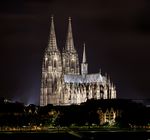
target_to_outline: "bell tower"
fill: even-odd
[[[63,70],[64,74],[79,74],[79,60],[77,52],[74,46],[74,44],[72,32],[71,22],[71,18],[69,16],[69,20],[68,29],[66,43],[65,48],[63,50],[62,54]]]
[[[43,106],[47,105],[48,104],[52,104],[56,105],[59,104],[60,95],[59,90],[60,92],[60,86],[59,86],[61,81],[60,81],[62,73],[62,66],[61,55],[59,49],[57,48],[57,44],[55,32],[53,17],[51,17],[51,18],[50,36],[48,46],[45,51],[44,60],[43,58],[42,73],[41,90],[40,101],[40,105]]]

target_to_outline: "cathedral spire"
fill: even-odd
[[[72,32],[71,19],[71,17],[69,17],[68,31],[67,35],[66,46],[66,50],[69,51],[75,51],[74,46],[74,44]]]
[[[85,42],[83,46],[84,47],[83,50],[83,57],[81,65],[81,74],[84,75],[88,74],[88,64],[86,63],[86,59],[85,46]]]
[[[82,45],[84,46],[83,55],[82,63],[86,63],[86,58],[85,47],[85,43]]]
[[[64,73],[67,74],[79,74],[79,60],[77,52],[74,46],[73,36],[72,31],[71,23],[71,19],[69,16],[69,19],[68,28],[66,41],[65,48],[63,51],[62,57],[63,59],[63,63]]]
[[[50,32],[50,36],[49,41],[48,48],[55,50],[57,50],[57,44],[56,39],[55,30],[54,23],[53,16],[51,16],[51,23]]]

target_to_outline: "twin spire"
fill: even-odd
[[[76,52],[75,47],[74,49],[74,44],[72,30],[71,21],[71,17],[69,17],[68,29],[66,43],[65,50],[71,52]],[[50,32],[50,36],[49,41],[48,48],[54,50],[58,50],[57,48],[57,44],[55,30],[53,16],[51,16],[51,23]],[[83,47],[84,45],[83,56],[82,63],[86,63],[86,58],[85,47],[85,43],[84,43]]]
[[[72,52],[76,52],[75,47],[74,49],[74,44],[72,30],[71,21],[71,17],[69,17],[69,22],[68,27],[67,38],[65,48],[66,51]],[[55,50],[57,50],[57,45],[55,31],[54,23],[53,16],[51,18],[50,36],[49,41],[48,48]]]

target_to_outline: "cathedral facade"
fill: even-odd
[[[55,32],[53,17],[51,17],[50,37],[49,38],[48,46],[45,51],[44,54],[42,66],[41,92],[40,93],[40,106],[44,106],[48,104],[59,105],[63,105],[80,104],[84,102],[88,99],[112,99],[116,98],[116,91],[115,86],[111,83],[109,78],[106,77],[108,76],[102,76],[101,72],[92,74],[88,74],[88,65],[86,61],[85,43],[83,46],[83,56],[81,66],[79,63],[79,59],[78,54],[74,46],[74,45],[71,22],[71,18],[69,18],[68,30],[67,35],[66,44],[61,53],[59,49],[58,49],[56,37]]]

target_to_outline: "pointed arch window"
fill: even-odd
[[[53,67],[56,68],[57,67],[57,63],[55,58],[53,61]]]
[[[73,58],[71,61],[71,66],[70,64],[71,69],[74,69],[75,67],[75,60]]]

